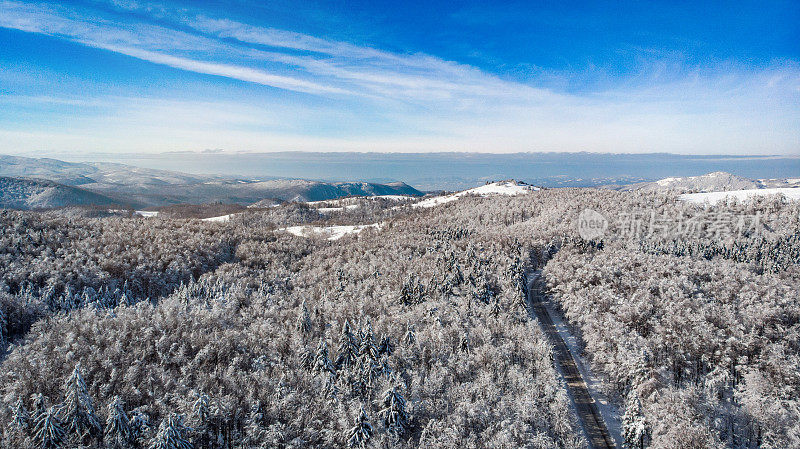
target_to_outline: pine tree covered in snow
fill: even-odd
[[[390,337],[387,335],[383,335],[381,339],[380,343],[378,347],[378,356],[384,355],[391,356],[395,349],[395,345],[391,341]]]
[[[192,430],[183,425],[183,416],[173,413],[168,417],[163,419],[155,436],[150,443],[149,449],[194,449],[189,439],[189,433]]]
[[[0,352],[5,348],[7,331],[7,319],[1,307],[0,310]]]
[[[27,431],[31,423],[31,418],[30,414],[26,408],[22,399],[18,399],[13,408],[12,425],[18,430],[22,432]]]
[[[119,396],[115,396],[112,401],[108,404],[107,411],[107,415],[104,433],[104,443],[111,449],[125,449],[131,447],[133,440],[133,435],[129,419],[124,409],[124,403]]]
[[[97,435],[101,429],[93,407],[92,400],[88,393],[88,389],[81,373],[80,365],[76,365],[71,375],[64,384],[64,401],[62,406],[63,414],[67,432],[79,442],[84,440],[90,435]]]
[[[622,433],[624,449],[645,449],[648,433],[648,427],[642,412],[642,408],[641,403],[635,391],[632,390],[626,403],[625,410],[622,420]]]
[[[59,410],[57,406],[52,406],[36,416],[34,420],[34,426],[33,430],[34,436],[34,442],[39,449],[61,449],[66,438],[66,431],[64,423],[59,416]]]
[[[399,437],[405,432],[408,427],[409,416],[406,411],[406,404],[405,400],[397,387],[393,387],[385,391],[383,397],[382,402],[383,408],[380,412],[380,416],[387,431],[395,437]]]
[[[359,349],[359,343],[353,334],[348,321],[346,319],[345,321],[340,334],[336,364],[336,368],[350,368],[355,364],[358,357]]]
[[[314,357],[313,363],[313,367],[314,371],[322,373],[335,373],[335,368],[333,364],[330,360],[326,341],[322,338],[319,343],[316,351]]]
[[[365,448],[373,436],[373,430],[372,426],[369,422],[369,419],[363,407],[361,407],[359,416],[354,426],[347,432],[347,438],[348,446],[352,448]]]
[[[377,360],[378,356],[378,349],[374,342],[374,337],[371,323],[367,321],[366,325],[360,332],[360,338],[361,342],[359,350],[359,354],[363,357],[367,357],[373,360]]]
[[[297,319],[296,326],[301,333],[305,334],[311,331],[312,325],[310,314],[306,306],[305,300],[303,302],[301,308],[301,312]]]

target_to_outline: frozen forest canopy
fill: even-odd
[[[553,358],[552,347],[527,308],[527,280],[530,272],[541,269],[549,297],[578,341],[581,352],[622,415],[621,431],[625,448],[800,448],[800,202],[772,195],[699,204],[680,200],[679,192],[621,191],[580,188],[539,189],[515,184],[513,196],[491,189],[431,201],[390,197],[354,199],[317,204],[287,202],[262,208],[233,208],[217,219],[183,218],[178,212],[151,217],[72,208],[41,212],[0,210],[0,445],[5,448],[264,448],[268,447],[549,448],[577,449],[590,447]],[[581,216],[603,221],[601,227],[582,228]]]

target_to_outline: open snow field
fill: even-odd
[[[329,241],[337,240],[349,234],[356,234],[368,228],[381,229],[384,223],[374,223],[376,224],[361,225],[329,226],[325,227],[302,225],[278,229],[295,235],[304,237],[321,236],[326,236]]]
[[[449,195],[439,196],[427,199],[411,205],[416,208],[427,208],[451,202],[468,195],[481,196],[504,195],[514,196],[529,193],[540,189],[537,187],[518,183],[514,181],[507,181],[503,182],[497,182]]]
[[[740,201],[743,201],[753,197],[780,194],[789,200],[800,200],[800,188],[767,188],[763,189],[756,189],[742,190],[700,193],[684,194],[679,196],[680,200],[688,202],[701,204],[706,203],[713,205],[730,198],[734,198]]]

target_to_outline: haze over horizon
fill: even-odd
[[[800,155],[800,6],[795,2],[739,2],[735,6],[711,1],[679,5],[666,2],[631,2],[536,5],[525,4],[348,2],[347,6],[325,2],[233,2],[227,5],[123,0],[74,0],[62,2],[0,1],[0,131],[0,152],[16,154],[156,153],[220,148],[230,152],[315,151],[441,152],[580,152],[775,155]]]

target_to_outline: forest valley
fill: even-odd
[[[773,196],[709,206],[682,203],[672,194],[564,188],[545,189],[518,196],[463,197],[428,209],[393,201],[371,200],[324,215],[302,202],[236,213],[226,221],[109,215],[75,208],[40,212],[0,211],[0,444],[5,448],[146,448],[150,449],[311,447],[528,448],[583,448],[588,447],[546,340],[525,306],[526,273],[541,268],[552,300],[580,342],[582,352],[622,414],[622,434],[626,448],[800,448],[800,205]],[[663,217],[720,212],[762,217],[764,228],[717,239],[704,233],[682,238],[652,232],[621,239],[612,227],[603,238],[587,241],[579,236],[574,221],[585,208],[610,217],[629,210],[652,210]],[[324,235],[294,235],[284,229],[293,226],[374,225],[332,241]]]

